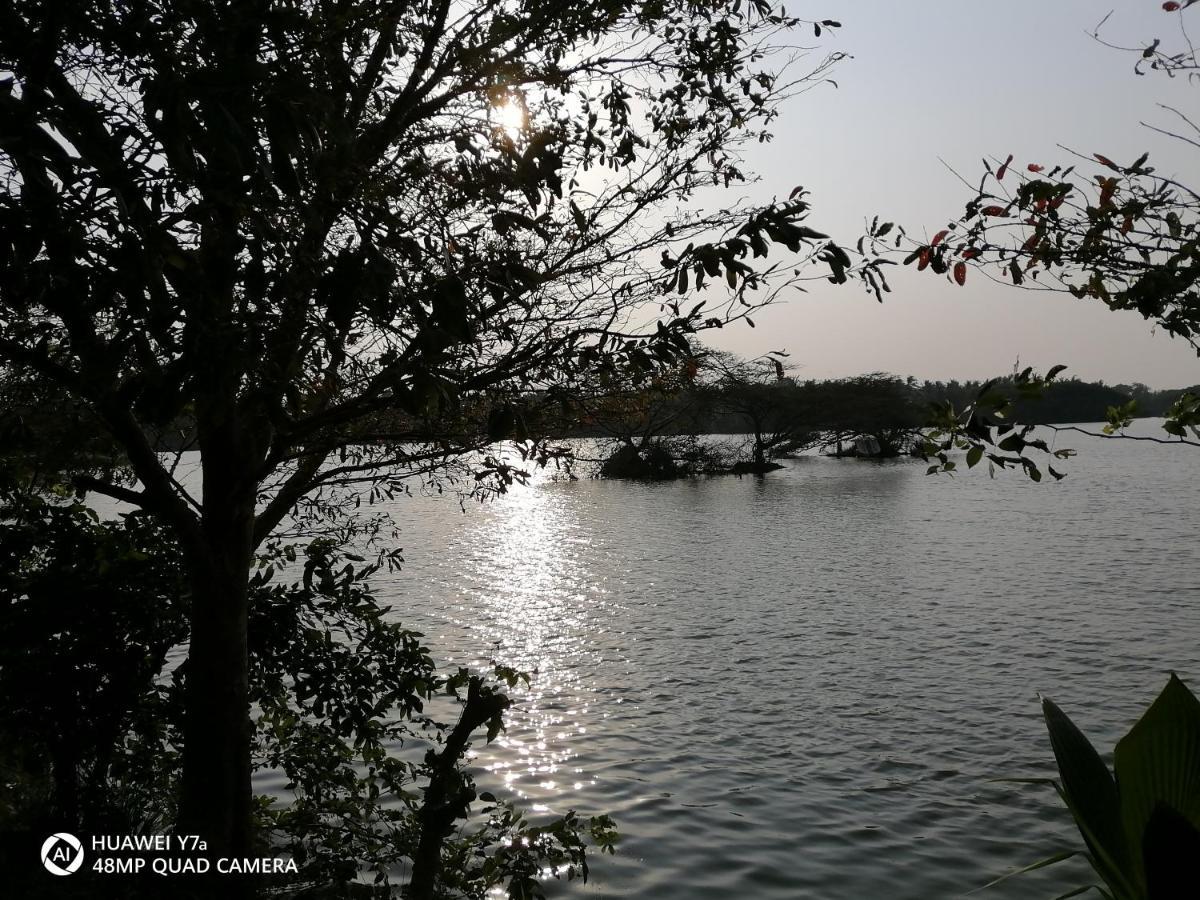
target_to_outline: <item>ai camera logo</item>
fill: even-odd
[[[65,876],[75,872],[82,866],[84,855],[82,844],[73,834],[63,832],[53,834],[44,841],[41,850],[41,860],[47,871],[54,875]]]

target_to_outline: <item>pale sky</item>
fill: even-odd
[[[1144,46],[1155,36],[1179,41],[1178,16],[1163,12],[1158,1],[1014,0],[1001,4],[958,0],[809,2],[793,7],[804,17],[832,17],[844,24],[823,46],[853,54],[832,73],[840,87],[823,86],[791,100],[775,126],[776,140],[749,157],[763,181],[751,190],[755,199],[785,195],[798,184],[809,188],[814,209],[808,224],[852,244],[873,214],[900,222],[913,233],[931,234],[962,210],[971,193],[937,160],[939,156],[976,183],[982,172],[981,158],[1015,155],[1014,167],[1036,162],[1051,165],[1069,158],[1056,144],[1129,162],[1148,149],[1152,165],[1195,186],[1200,152],[1141,128],[1138,121],[1171,124],[1155,103],[1167,102],[1191,115],[1200,99],[1200,86],[1154,73],[1141,77],[1132,73],[1134,58],[1097,44],[1087,33],[1115,6],[1103,33],[1115,43]],[[835,287],[823,281],[754,317],[758,328],[729,327],[711,343],[746,354],[787,349],[803,378],[837,377],[879,370],[925,379],[980,378],[1009,371],[1016,359],[1043,370],[1061,362],[1070,366],[1066,374],[1113,383],[1140,381],[1159,388],[1200,383],[1200,359],[1187,343],[1157,334],[1137,314],[1112,312],[1097,301],[995,285],[973,270],[964,289],[929,275],[891,267],[892,292],[881,306],[856,284]],[[1200,16],[1187,19],[1200,30]]]

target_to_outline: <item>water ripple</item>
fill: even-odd
[[[930,898],[959,896],[1009,869],[1078,843],[1064,814],[1047,790],[993,780],[1050,773],[1051,760],[1036,693],[1052,695],[1101,746],[1110,748],[1174,669],[1200,685],[1200,553],[1195,542],[1200,495],[1195,455],[1095,441],[1059,485],[1033,485],[1014,477],[925,478],[922,466],[804,459],[764,480],[730,478],[656,485],[597,482],[542,483],[463,514],[455,504],[419,497],[397,505],[409,565],[382,589],[398,618],[425,631],[438,656],[454,664],[484,665],[490,658],[536,673],[511,714],[507,733],[474,757],[481,783],[545,812],[612,813],[625,837],[617,858],[597,860],[588,894],[606,897],[711,898]],[[1067,867],[1022,877],[987,894],[996,898],[1037,897],[1080,883],[1080,870]]]

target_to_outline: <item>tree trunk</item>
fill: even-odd
[[[250,725],[248,695],[248,645],[247,634],[248,576],[252,560],[254,504],[253,494],[239,498],[228,474],[224,479],[206,466],[203,523],[204,546],[189,553],[188,566],[192,597],[190,646],[187,665],[182,783],[179,832],[198,836],[207,843],[207,858],[251,855]],[[233,886],[229,876],[208,881],[219,882],[221,896],[248,894],[246,885]]]
[[[447,736],[442,751],[429,750],[426,757],[430,777],[418,818],[421,828],[418,846],[413,856],[411,878],[404,895],[407,900],[432,900],[439,895],[442,850],[446,839],[453,829],[455,822],[466,817],[469,805],[477,797],[473,787],[469,786],[460,765],[466,753],[472,733],[506,710],[511,705],[507,696],[484,686],[481,678],[474,676],[469,679],[467,699],[457,724]]]

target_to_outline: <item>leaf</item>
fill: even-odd
[[[1099,162],[1107,167],[1116,171],[1120,171],[1120,168],[1112,160],[1101,154],[1095,152],[1094,156]]]
[[[839,284],[847,282],[846,271],[851,267],[851,261],[845,250],[831,240],[818,257],[830,267],[832,274],[829,279],[832,283]]]
[[[1079,855],[1079,851],[1063,851],[1010,872],[994,880],[971,892],[973,894],[998,885],[1014,877],[1056,864]]]
[[[579,234],[584,234],[587,230],[587,221],[583,213],[573,200],[568,204]]]
[[[1089,884],[1068,891],[1055,897],[1054,900],[1068,900],[1073,897],[1079,896],[1090,891],[1096,891],[1102,895],[1108,896],[1103,890],[1096,885]]]
[[[997,180],[1003,180],[1005,174],[1014,157],[1013,154],[1009,154],[1005,162],[998,168],[996,175]]]
[[[949,233],[949,229],[943,229],[935,234],[929,246],[932,247],[936,247]]]
[[[1200,883],[1200,831],[1183,816],[1168,806],[1159,804],[1153,811],[1142,837],[1145,878],[1148,896],[1154,899],[1179,897],[1178,887],[1186,885],[1193,888]]]
[[[1111,887],[1128,886],[1124,873],[1129,871],[1129,852],[1121,817],[1121,805],[1115,779],[1095,749],[1069,718],[1049,698],[1043,698],[1043,712],[1062,781],[1062,794],[1091,853],[1098,873]]]
[[[1005,208],[998,205],[990,205],[981,209],[981,214],[985,216],[999,217],[1007,215]]]
[[[958,285],[961,286],[965,285],[967,274],[966,262],[959,261],[954,265],[953,272],[953,276]]]
[[[966,460],[969,468],[972,468],[980,462],[984,453],[984,449],[982,445],[976,444],[970,448],[966,456]]]
[[[1166,686],[1154,702],[1116,747],[1114,765],[1120,786],[1121,815],[1127,840],[1132,848],[1141,848],[1144,834],[1156,809],[1162,804],[1179,814],[1194,828],[1200,828],[1200,702],[1176,675],[1172,674]],[[1141,854],[1137,853],[1136,864],[1141,868]]]
[[[1005,452],[1020,453],[1027,444],[1023,436],[1019,433],[1014,432],[1003,439],[998,445],[999,449]]]
[[[1034,173],[1039,173],[1044,171],[1044,166],[1033,163],[1029,163],[1026,168],[1029,172]]]
[[[1106,179],[1101,179],[1101,191],[1099,197],[1098,205],[1101,207],[1107,206],[1110,202],[1117,189],[1117,178],[1108,178]]]

